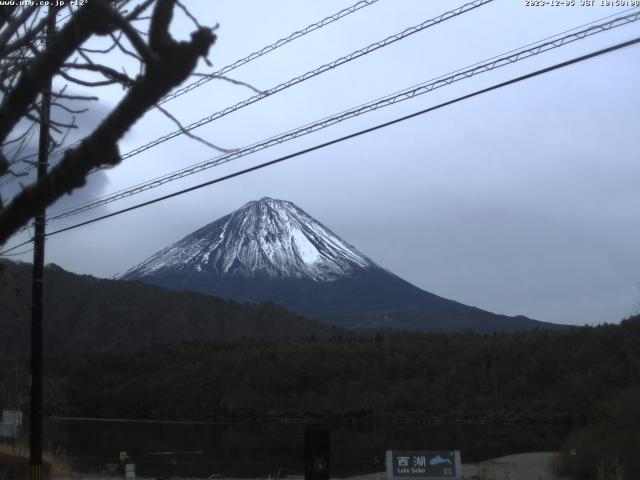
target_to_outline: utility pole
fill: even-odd
[[[30,390],[30,452],[31,480],[42,480],[43,476],[42,465],[43,424],[42,411],[43,363],[43,342],[42,337],[44,277],[45,235],[45,207],[35,216],[35,223],[32,288],[31,323],[31,367]],[[37,173],[38,181],[45,176],[48,168],[49,130],[52,82],[50,77],[41,94],[41,111]],[[50,6],[47,13],[48,17],[46,36],[46,47],[49,43],[55,29],[56,9]]]

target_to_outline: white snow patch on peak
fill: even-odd
[[[379,268],[376,264],[291,202],[265,197],[259,200],[247,203],[239,209],[196,231],[172,245],[162,250],[124,274],[123,278],[133,279],[168,271],[193,272],[207,272],[222,276],[239,275],[249,277],[260,275],[283,278],[308,278],[317,281],[330,281],[353,274],[357,269]]]
[[[321,256],[318,250],[299,229],[294,229],[291,233],[292,246],[302,261],[309,266],[321,260]]]

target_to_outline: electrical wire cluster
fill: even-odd
[[[238,159],[376,110],[408,100],[465,79],[529,58],[606,31],[640,20],[640,10],[630,9],[617,16],[611,15],[603,19],[539,41],[413,86],[319,120],[293,129],[182,169],[112,193],[50,216],[48,221],[61,220],[106,205],[231,161]],[[160,137],[122,155],[124,160],[169,140],[300,83],[438,24],[489,3],[494,0],[475,0],[385,38],[257,94],[229,107],[209,115],[185,127]],[[456,99],[319,145],[246,169],[86,221],[48,233],[53,235],[133,210],[244,174],[391,125],[480,94],[607,53],[637,43],[636,39],[507,81]],[[372,4],[378,0],[364,0],[289,35],[228,65],[212,75],[184,87],[163,98],[160,103],[168,102],[193,90],[214,78],[249,62],[294,40]],[[29,240],[0,253],[5,254],[31,242]]]
[[[157,103],[153,108],[155,108],[203,85],[214,79],[226,74],[233,70],[254,60],[314,31],[324,27],[343,18],[375,3],[380,0],[361,0],[347,8],[341,10],[307,26],[288,35],[246,56],[239,59],[211,74],[172,92],[161,99]],[[50,153],[50,158],[54,158],[63,154],[67,149],[78,147],[83,140],[79,140],[56,151]],[[0,180],[0,189],[14,181],[17,176],[9,176],[4,179]],[[69,13],[58,19],[55,23],[62,23],[70,17],[73,13]],[[18,176],[22,176],[27,174],[35,167],[30,166],[20,172]],[[27,159],[35,157],[37,154],[24,157]]]
[[[451,73],[424,83],[331,116],[241,148],[228,154],[225,154],[137,185],[91,202],[50,216],[50,220],[63,219],[119,200],[228,162],[317,131],[358,116],[419,96],[461,80],[511,64],[610,29],[640,20],[640,11],[635,13],[593,26],[548,42],[541,43],[529,48],[523,48],[516,51]]]

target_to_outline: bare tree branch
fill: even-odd
[[[31,15],[36,12],[37,8],[33,5],[24,8],[22,13],[15,18],[9,16],[6,20],[9,26],[4,30],[0,36],[0,52],[3,52],[7,44],[10,40],[18,31],[20,27],[24,25],[24,24]]]
[[[173,88],[187,79],[196,66],[200,58],[206,57],[215,37],[211,29],[203,28],[194,31],[189,42],[178,42],[171,37],[169,31],[175,0],[156,0],[150,21],[148,46],[154,54],[145,60],[143,73],[135,79],[118,104],[91,134],[84,139],[78,147],[66,151],[61,160],[48,174],[16,195],[8,206],[0,210],[0,245],[45,206],[51,204],[64,195],[85,184],[87,174],[97,168],[116,165],[121,161],[117,143],[150,106],[154,105]],[[117,27],[113,7],[105,0],[93,0],[86,6],[77,10],[62,30],[21,76],[15,87],[9,90],[0,107],[0,142],[4,140],[13,129],[19,119],[24,118],[47,77],[59,73],[66,60],[75,51],[93,34],[108,35]]]
[[[131,51],[124,46],[121,41],[121,37],[117,37],[111,33],[111,37],[114,42],[115,45],[125,54],[134,58],[140,62],[141,64],[145,61],[138,55],[134,52]]]
[[[146,0],[139,5],[130,13],[126,15],[125,19],[129,22],[139,19],[141,14],[145,12],[153,3],[156,0]]]
[[[75,63],[71,64],[64,64],[64,67],[71,69],[90,71],[96,72],[101,74],[107,78],[127,86],[131,86],[134,82],[134,80],[125,74],[119,72],[107,66],[93,63],[87,64],[80,64]]]
[[[75,114],[79,114],[86,113],[89,109],[90,108],[77,109],[73,109],[67,106],[57,102],[52,102],[51,106],[53,107],[54,106],[59,108],[67,112],[68,113]]]
[[[178,6],[185,14],[194,24],[198,29],[203,28],[199,23],[198,21],[184,5],[178,0],[176,0]]]
[[[231,78],[227,76],[221,75],[217,75],[198,73],[194,73],[193,76],[198,76],[208,78],[216,79],[226,81],[235,85],[243,86],[249,89],[258,94],[262,94],[265,92],[261,90],[246,82]]]
[[[104,49],[91,49],[86,47],[82,47],[78,49],[78,52],[81,53],[105,54],[109,53],[115,49],[118,43],[117,41],[114,41],[108,48]],[[119,41],[123,34],[123,32],[119,32],[117,36],[116,36],[118,40]],[[112,35],[113,37],[113,34],[109,34]]]
[[[26,47],[35,40],[38,35],[41,34],[45,27],[47,20],[46,18],[42,18],[37,26],[31,28],[20,38],[14,42],[10,44],[0,43],[0,45],[3,45],[0,51],[0,55],[5,56],[10,54],[22,48]]]
[[[122,31],[145,62],[152,62],[160,60],[157,55],[145,42],[131,24],[116,12],[114,14],[114,18],[118,27],[122,29]]]
[[[64,99],[72,101],[74,100],[81,101],[95,101],[99,100],[99,98],[95,96],[73,95],[61,94],[63,93],[55,94],[56,93],[52,94],[54,98]]]
[[[67,58],[94,33],[100,34],[108,29],[108,24],[105,20],[109,15],[111,8],[106,0],[92,0],[75,14],[60,32],[54,35],[51,43],[43,53],[35,58],[31,66],[21,74],[16,86],[4,97],[0,107],[0,142],[4,141],[20,119],[24,116],[28,109],[44,86],[48,78],[53,77]]]
[[[200,137],[185,129],[179,120],[164,108],[157,104],[154,106],[158,109],[173,122],[176,124],[183,134],[219,152],[224,153],[232,153],[238,149],[226,149],[210,142]]]
[[[59,73],[62,77],[69,81],[78,85],[89,87],[95,87],[111,85],[117,83],[117,80],[111,79],[112,80],[96,81],[86,81],[75,77],[62,70]]]

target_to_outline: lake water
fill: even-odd
[[[305,425],[297,423],[257,423],[211,424],[51,419],[45,423],[45,444],[50,450],[61,449],[70,457],[75,469],[82,472],[104,472],[109,464],[117,463],[119,450],[125,450],[135,465],[137,476],[156,478],[173,476],[206,478],[213,474],[242,477],[265,477],[281,468],[290,473],[303,473]],[[331,450],[331,474],[338,476],[358,474],[381,470],[386,449],[421,450],[460,450],[464,464],[516,453],[535,451],[556,451],[561,447],[569,432],[566,427],[515,425],[429,425],[425,426],[395,425],[391,426],[334,426],[330,428]]]

